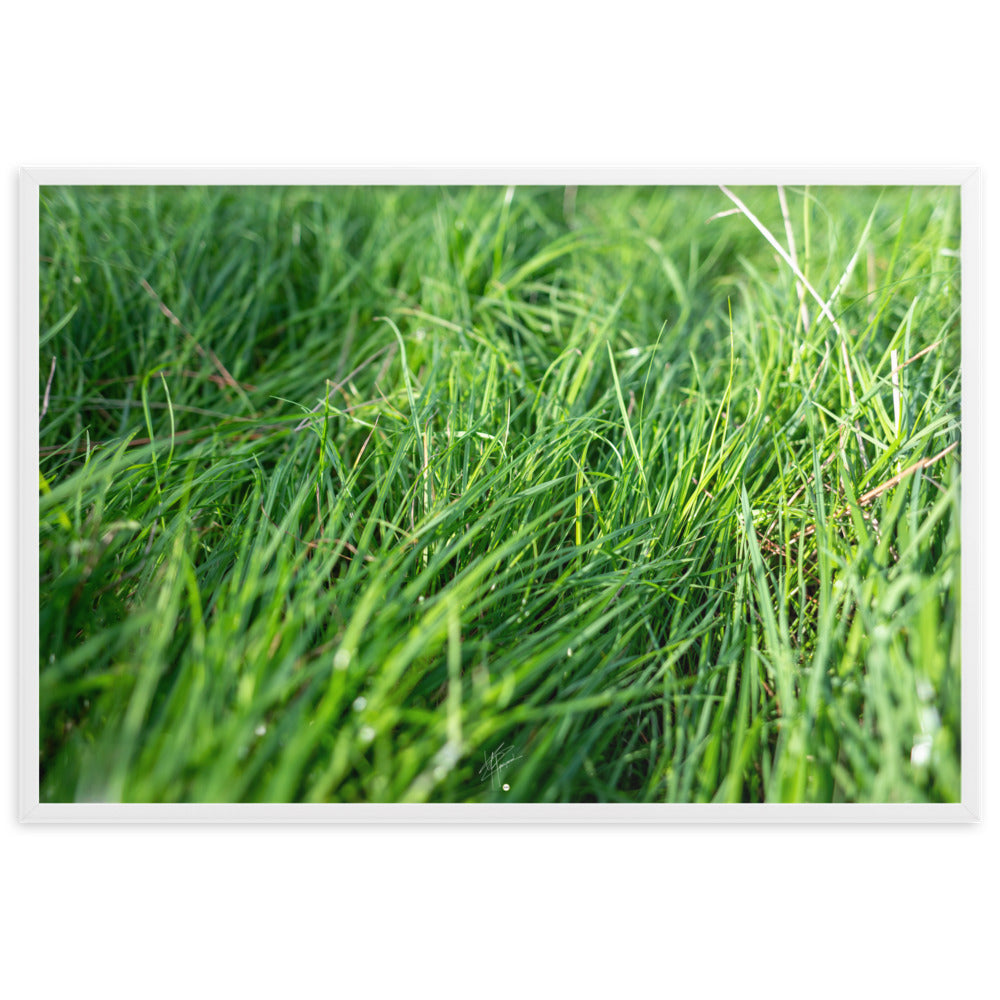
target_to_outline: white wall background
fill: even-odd
[[[15,483],[16,171],[20,164],[84,165],[585,164],[978,164],[985,170],[987,280],[998,228],[995,34],[982,3],[761,3],[564,5],[534,3],[359,5],[177,2],[167,5],[52,0],[7,11],[0,59],[3,364],[0,368],[4,661],[0,782],[0,895],[5,927],[0,939],[0,980],[13,984],[12,996],[74,997],[245,996],[625,996],[647,988],[668,996],[888,996],[998,995],[995,937],[1000,847],[989,782],[996,774],[997,684],[985,679],[985,822],[963,828],[379,828],[43,828],[18,826],[15,817]],[[986,384],[997,369],[996,338],[986,334]],[[986,564],[997,559],[996,530],[987,516]],[[996,607],[997,587],[987,574],[983,606]],[[996,659],[997,642],[987,635],[985,673]],[[986,511],[998,479],[986,468]]]

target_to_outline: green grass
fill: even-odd
[[[734,190],[760,228],[718,188],[47,188],[41,193],[40,336],[40,768],[42,801],[249,802],[956,802],[960,796],[960,462],[959,197],[957,188],[785,190],[752,187]],[[821,299],[840,289],[824,313],[760,229],[782,244]]]

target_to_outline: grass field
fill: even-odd
[[[40,770],[42,802],[910,802],[960,799],[960,220],[958,188],[99,188],[47,187],[41,190],[40,337]]]

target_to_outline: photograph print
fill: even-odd
[[[896,804],[961,802],[961,190],[960,186],[41,185],[38,195],[38,794],[40,803],[272,804]]]

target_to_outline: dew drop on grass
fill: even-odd
[[[340,670],[345,670],[349,666],[351,655],[347,649],[343,648],[339,649],[334,658],[334,668]]]
[[[502,786],[505,792],[510,790],[510,785],[506,783]]]
[[[566,652],[567,657],[572,657],[573,653],[573,649],[571,647],[567,649],[567,654]]]
[[[914,742],[911,751],[911,765],[916,766],[921,766],[925,765],[929,762],[931,754],[931,741],[929,737],[921,737]]]
[[[932,706],[923,708],[919,712],[920,726],[924,733],[932,733],[940,727],[941,722],[939,714],[935,708]]]
[[[362,742],[369,743],[373,740],[376,734],[374,728],[368,725],[364,725],[359,732],[359,736]]]
[[[359,696],[354,700],[352,708],[357,712],[361,712],[367,705],[367,699],[363,696]]]
[[[267,729],[266,725],[260,724],[255,728],[254,732],[256,736],[261,737],[266,733]]]

